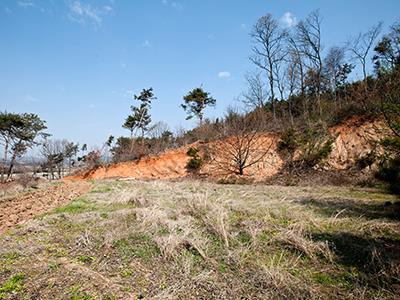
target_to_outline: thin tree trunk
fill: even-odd
[[[10,164],[7,174],[7,179],[5,180],[8,180],[11,176],[15,161],[16,157],[16,152],[14,151],[12,158],[10,162]]]
[[[2,167],[1,174],[1,182],[4,183],[5,179],[4,177],[6,168],[7,160],[8,148],[9,144],[7,139],[5,142],[4,155]]]

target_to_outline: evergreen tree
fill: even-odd
[[[141,130],[141,137],[143,141],[145,133],[148,129],[148,127],[151,122],[150,109],[152,100],[158,99],[154,95],[152,87],[148,89],[143,89],[140,95],[134,95],[134,100],[138,101],[141,103],[137,106],[132,105],[131,108],[132,113],[127,117],[123,126],[125,128],[130,130],[131,134],[131,138],[132,138],[135,130]]]
[[[202,124],[204,113],[204,109],[208,106],[215,106],[216,100],[211,97],[209,93],[205,91],[201,88],[195,88],[187,94],[187,95],[183,97],[184,103],[180,106],[184,109],[188,116],[187,116],[186,120],[191,119],[194,115],[200,120],[200,124]]]

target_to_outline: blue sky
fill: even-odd
[[[48,130],[56,138],[65,138],[77,142],[100,146],[110,134],[118,136],[130,134],[120,126],[129,111],[132,93],[139,93],[142,88],[153,87],[158,100],[154,102],[152,111],[153,121],[165,121],[173,131],[179,126],[190,127],[195,124],[185,120],[185,115],[179,106],[182,102],[182,96],[191,89],[201,85],[217,99],[217,107],[207,111],[205,116],[214,117],[222,115],[224,111],[245,88],[244,74],[254,68],[248,58],[251,53],[249,30],[262,14],[271,13],[286,26],[292,25],[315,9],[319,9],[323,17],[322,31],[324,47],[343,44],[347,38],[382,20],[385,29],[399,18],[400,0],[371,1],[367,0],[308,1],[292,0],[99,0],[1,0],[0,7],[0,110],[37,113],[48,122]]]

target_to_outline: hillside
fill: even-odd
[[[379,152],[378,142],[388,133],[387,128],[381,120],[362,117],[351,117],[340,124],[329,129],[329,133],[332,140],[332,150],[328,157],[314,168],[333,171],[338,170],[345,170],[355,166],[358,160],[364,157],[374,150]],[[137,161],[118,163],[92,170],[83,175],[77,177],[87,179],[122,178],[149,179],[169,179],[182,178],[190,175],[186,167],[189,158],[186,152],[191,147],[198,147],[202,149],[211,148],[215,148],[216,144],[224,143],[224,141],[216,141],[208,143],[196,143],[179,148],[167,151],[157,156],[146,157]],[[268,145],[269,151],[262,160],[246,169],[245,174],[246,177],[256,181],[260,181],[272,177],[282,171],[285,165],[285,158],[280,154],[278,149],[279,135],[270,133],[266,133],[257,136],[257,143],[260,145]],[[230,175],[229,172],[222,170],[216,162],[219,156],[223,157],[224,153],[216,153],[213,157],[205,163],[199,173],[204,177],[216,179],[223,178]]]

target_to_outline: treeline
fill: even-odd
[[[60,140],[56,139],[52,139],[50,134],[46,132],[47,127],[45,121],[35,114],[24,113],[20,114],[5,112],[0,112],[0,142],[3,148],[3,156],[0,167],[1,183],[11,180],[14,172],[19,173],[19,176],[24,175],[24,180],[35,177],[38,172],[50,179],[59,179],[66,175],[78,169],[95,167],[100,165],[105,162],[110,160],[107,154],[109,150],[104,148],[108,146],[104,144],[103,149],[88,151],[86,143],[81,146],[65,139]],[[20,160],[33,147],[40,154],[30,160],[25,159],[21,164]]]

